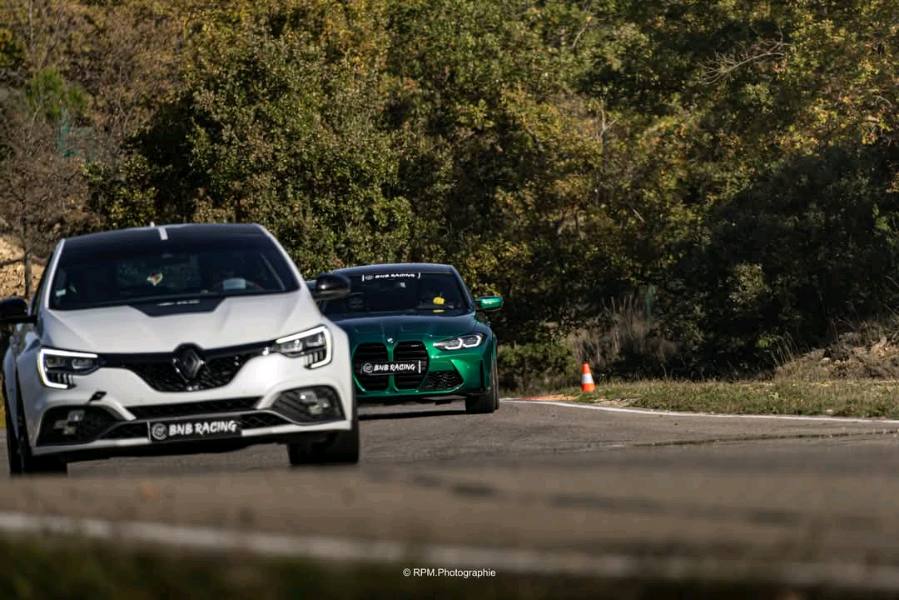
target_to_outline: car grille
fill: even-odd
[[[119,425],[101,436],[104,439],[116,439],[145,438],[148,436],[147,422],[129,422]]]
[[[238,372],[249,359],[262,354],[265,345],[256,344],[245,346],[204,351],[197,350],[205,362],[193,380],[187,381],[177,372],[173,363],[175,353],[103,355],[103,367],[124,368],[130,370],[139,376],[153,389],[163,392],[178,392],[206,390],[224,386],[231,382]]]
[[[419,389],[422,391],[435,391],[452,389],[462,384],[463,379],[456,369],[450,370],[429,372]]]
[[[206,415],[246,411],[252,410],[259,401],[261,397],[238,398],[185,403],[138,406],[126,407],[137,419],[153,419],[200,415]]]
[[[287,420],[278,415],[266,412],[245,414],[241,416],[241,425],[243,429],[252,429],[270,427],[289,424]]]
[[[397,344],[393,352],[393,361],[419,360],[423,362],[423,374],[402,374],[387,376],[375,376],[362,374],[359,367],[366,362],[379,362],[389,360],[386,346],[378,343],[369,343],[358,346],[353,357],[353,366],[356,379],[365,391],[382,391],[387,389],[392,377],[396,390],[418,390],[422,392],[429,392],[450,390],[457,387],[463,383],[463,378],[456,369],[428,372],[429,356],[426,348],[421,341],[404,341]]]
[[[397,389],[417,389],[426,375],[428,364],[428,353],[423,343],[415,341],[407,341],[398,343],[394,351],[393,361],[418,360],[422,362],[422,373],[400,374],[394,376],[394,384]]]
[[[384,362],[388,360],[388,355],[386,347],[382,344],[376,343],[369,343],[358,346],[354,354],[353,363],[353,369],[360,385],[366,390],[375,391],[379,391],[387,389],[390,377],[381,375],[377,376],[365,375],[360,373],[359,369],[362,364],[366,362]]]

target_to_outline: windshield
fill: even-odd
[[[58,310],[74,310],[116,305],[175,301],[182,300],[279,293],[298,289],[298,283],[284,257],[269,239],[262,237],[238,237],[213,240],[143,243],[126,246],[119,244],[90,249],[64,248],[54,277],[49,300],[50,308]]]
[[[323,312],[330,317],[345,317],[359,316],[369,313],[397,313],[412,314],[459,315],[471,311],[471,306],[458,278],[452,273],[392,272],[351,275],[351,293],[343,299],[323,302],[321,307]]]

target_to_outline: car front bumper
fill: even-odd
[[[36,369],[31,373],[20,371],[20,385],[32,394],[26,394],[25,410],[32,452],[35,456],[61,454],[73,459],[151,453],[183,452],[190,446],[200,450],[243,446],[259,443],[289,441],[298,437],[352,429],[355,412],[355,401],[348,375],[349,357],[336,351],[330,364],[314,369],[306,369],[298,360],[275,354],[253,358],[244,365],[227,385],[207,390],[169,393],[156,391],[132,370],[117,368],[102,368],[91,374],[77,378],[76,387],[64,390],[44,388],[38,380]],[[240,431],[230,437],[217,437],[179,441],[152,441],[148,432],[151,423],[206,418],[233,419],[240,423]],[[312,388],[332,390],[336,411],[317,419],[303,419],[285,410],[278,402],[285,392]],[[70,440],[59,430],[48,440],[46,433],[71,410],[83,410],[86,421],[88,414],[99,415],[100,424],[95,421],[94,435],[85,437],[76,424]]]
[[[385,402],[426,400],[431,398],[468,396],[483,392],[491,387],[491,364],[494,352],[492,341],[474,349],[447,352],[434,348],[427,343],[421,344],[426,348],[428,365],[426,372],[421,375],[420,380],[416,382],[414,378],[408,378],[404,381],[397,375],[364,376],[359,371],[359,364],[363,361],[354,351],[354,383],[358,401],[362,403],[381,403]]]

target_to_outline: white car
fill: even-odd
[[[346,295],[350,282],[334,274],[318,278],[314,298],[291,259],[269,232],[257,225],[181,225],[130,229],[74,237],[58,242],[30,307],[21,297],[0,301],[0,323],[14,324],[3,364],[8,457],[11,474],[66,471],[68,462],[123,455],[165,454],[234,449],[257,443],[286,443],[290,464],[358,462],[359,437],[347,335],[320,314],[315,300]]]

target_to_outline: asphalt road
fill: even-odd
[[[362,424],[363,460],[357,467],[289,469],[284,448],[268,445],[225,454],[113,460],[71,465],[69,478],[30,478],[0,483],[0,511],[172,524],[305,536],[332,536],[349,540],[398,542],[421,548],[431,545],[462,546],[502,552],[521,550],[576,558],[607,557],[653,561],[667,569],[755,569],[779,568],[778,574],[872,580],[877,572],[884,587],[899,586],[899,424],[768,418],[731,418],[610,412],[532,402],[505,402],[494,415],[466,415],[460,405],[365,410]]]

